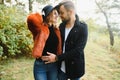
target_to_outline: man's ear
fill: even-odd
[[[68,12],[71,16],[73,14],[73,10],[70,9]]]

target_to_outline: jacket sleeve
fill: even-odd
[[[58,57],[58,61],[67,60],[79,57],[83,58],[84,56],[84,49],[86,45],[88,33],[87,25],[85,24],[81,24],[82,27],[81,28],[79,32],[77,33],[80,33],[75,35],[76,36],[77,35],[77,39],[74,43],[74,47],[70,49],[70,50],[65,52],[65,53],[62,54],[57,56]],[[70,45],[69,44],[69,46],[70,46]]]
[[[32,32],[33,36],[33,38],[34,40],[36,35],[38,35],[36,34],[40,32],[41,25],[43,21],[42,16],[38,13],[33,13],[35,14],[31,14],[27,17],[27,21],[28,29]]]

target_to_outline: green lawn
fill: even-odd
[[[120,62],[119,58],[120,60],[120,54],[119,57],[116,53],[112,53],[104,46],[105,47],[100,47],[102,46],[92,42],[89,42],[87,46],[85,51],[86,53],[85,52],[86,60],[86,74],[84,75],[82,80],[119,80],[120,78]]]
[[[33,68],[33,64],[34,60],[32,58],[28,58],[22,57],[23,58],[15,59],[11,59],[7,61],[0,62],[0,80],[33,80],[33,76],[32,72]]]

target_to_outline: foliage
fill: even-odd
[[[48,3],[50,1],[48,0],[37,0],[37,2],[44,4]]]
[[[95,20],[94,20],[90,18],[91,19],[89,19],[86,21],[88,25],[89,33],[89,40],[93,42],[98,44],[98,45],[103,47],[103,48],[111,50],[110,51],[110,53],[118,53],[119,56],[120,54],[120,49],[119,45],[120,43],[120,39],[119,34],[115,33],[119,31],[119,29],[112,28],[112,29],[114,32],[115,42],[114,46],[110,46],[109,43],[109,35],[107,29],[107,27],[103,26],[101,26],[95,23]]]
[[[42,4],[46,4],[50,3],[51,0],[36,0],[37,2]],[[57,1],[59,0],[55,0],[53,1]]]
[[[111,28],[115,28],[114,27],[118,29],[119,29],[120,24],[119,21],[120,23],[119,17],[120,19],[120,14],[119,16],[120,10],[119,11],[120,7],[120,1],[118,0],[96,0],[99,5],[101,8],[103,12],[105,12],[108,17],[109,24],[111,25]],[[101,11],[97,9],[98,10],[97,13],[99,13],[100,12],[101,14]]]
[[[18,10],[17,6],[15,7],[7,7],[3,5],[0,5],[0,34],[1,32],[0,39],[0,53],[1,51],[0,56],[4,57],[3,56],[9,57],[14,56],[19,54],[28,53],[30,52],[29,44],[31,44],[31,37],[30,33],[27,28],[25,20],[26,20],[26,14],[19,8]]]

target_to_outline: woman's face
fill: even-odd
[[[57,10],[51,10],[53,11],[49,14],[48,18],[49,20],[48,21],[52,23],[56,23],[58,20],[58,14]]]

